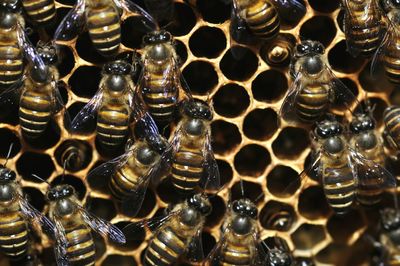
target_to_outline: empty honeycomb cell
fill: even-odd
[[[144,240],[146,235],[146,232],[144,228],[139,226],[135,226],[126,227],[131,224],[131,222],[123,221],[124,222],[120,222],[113,224],[117,227],[123,231],[125,235],[126,239],[126,243],[124,245],[120,245],[119,244],[118,249],[124,251],[128,251],[130,252],[135,249],[139,247]],[[109,242],[114,246],[117,246],[117,244]]]
[[[250,112],[245,118],[243,124],[243,131],[245,135],[249,138],[262,141],[268,139],[275,133],[278,128],[278,118],[276,112],[270,108],[265,109],[256,109]]]
[[[257,177],[264,172],[265,168],[270,164],[271,158],[269,152],[263,147],[259,145],[255,144],[250,144],[241,148],[241,149],[236,155],[234,159],[234,165],[236,170],[242,175],[247,175]]]
[[[365,64],[364,68],[362,70],[359,75],[359,81],[361,85],[366,92],[385,92],[393,90],[394,86],[386,77],[385,74],[384,69],[381,64],[374,65],[374,69],[371,69],[371,63],[367,63],[369,64]],[[391,96],[390,99],[394,99]]]
[[[248,198],[249,199],[256,204],[260,201],[262,201],[264,193],[260,185],[256,183],[243,180],[233,184],[230,191],[231,191],[231,199],[232,201],[237,200],[244,198]],[[242,189],[242,185],[243,187],[243,192]]]
[[[101,192],[107,194],[109,193],[108,183],[109,181],[109,177],[102,175],[96,175],[91,173],[92,170],[99,166],[104,162],[100,161],[98,162],[96,162],[92,168],[88,171],[87,180],[89,185],[92,190]]]
[[[360,70],[364,63],[364,59],[363,59],[359,57],[355,58],[348,53],[346,49],[346,42],[347,41],[343,40],[340,42],[335,44],[335,46],[331,49],[330,50],[328,54],[328,59],[330,64],[333,69],[339,71],[343,73],[353,73],[359,70]]]
[[[190,49],[195,56],[198,57],[215,58],[219,56],[221,52],[225,49],[226,45],[226,38],[222,30],[216,27],[203,26],[196,30],[191,36],[189,41],[189,45]]]
[[[91,66],[82,66],[75,70],[69,80],[69,84],[72,91],[76,95],[81,97],[90,98],[94,96],[99,87],[101,76],[101,70],[99,67]]]
[[[281,131],[279,135],[275,140],[272,145],[273,150],[275,155],[282,158],[294,158],[298,156],[309,146],[310,142],[307,130],[291,127],[286,127]]]
[[[207,95],[218,83],[218,76],[214,68],[210,63],[203,61],[194,61],[187,65],[183,71],[183,74],[191,90],[194,94]]]
[[[254,74],[257,69],[258,65],[258,59],[254,53],[249,49],[242,46],[235,46],[232,52],[232,48],[226,51],[223,57],[220,62],[220,69],[225,76],[230,80],[243,81],[247,80]]]
[[[252,83],[252,89],[253,95],[256,100],[271,103],[269,102],[274,102],[278,100],[283,97],[286,92],[288,88],[288,81],[283,73],[279,71],[271,69],[261,73],[256,77]]]
[[[12,149],[10,153],[10,158],[12,158],[20,152],[21,148],[21,144],[19,139],[16,134],[17,133],[10,130],[11,129],[4,128],[0,128],[0,157],[5,158],[6,158],[9,152],[11,143],[13,145]]]
[[[331,216],[327,223],[326,227],[328,232],[334,240],[336,242],[345,244],[353,237],[355,233],[359,232],[365,225],[362,217],[360,211],[352,210],[347,213],[343,215],[335,215]],[[350,224],[349,221],[353,221]]]
[[[292,206],[285,203],[280,202],[271,200],[267,202],[261,210],[259,215],[260,223],[264,228],[270,230],[285,231],[289,231],[294,223],[296,222],[297,218],[296,214]]]
[[[331,43],[334,38],[336,34],[336,30],[335,25],[333,21],[330,17],[326,16],[314,16],[305,22],[301,27],[300,31],[300,35],[302,40],[306,40],[308,39],[318,41],[322,43],[326,47]],[[321,34],[322,31],[325,34]]]
[[[33,152],[24,152],[18,160],[16,164],[16,168],[19,175],[21,175],[23,179],[39,183],[43,182],[32,175],[32,174],[36,174],[41,178],[45,180],[49,178],[52,173],[56,169],[49,155]]]
[[[212,144],[214,152],[220,154],[224,154],[228,153],[236,148],[242,142],[240,131],[239,133],[238,127],[234,124],[226,122],[222,120],[212,121],[211,127],[213,143]]]
[[[182,42],[178,40],[174,40],[174,43],[175,49],[179,59],[179,64],[182,65],[185,63],[188,57],[187,49],[185,44]]]
[[[81,140],[75,139],[70,139],[61,143],[56,149],[54,153],[54,157],[56,158],[57,162],[61,167],[65,165],[67,170],[75,172],[86,168],[92,159],[92,148],[89,143]]]
[[[318,219],[323,218],[328,216],[330,212],[330,208],[326,200],[324,192],[321,186],[312,186],[302,191],[299,198],[298,207],[300,214],[308,219]],[[307,182],[305,179],[303,182]]]
[[[212,249],[215,245],[216,243],[216,239],[210,234],[206,232],[203,232],[201,236],[203,246],[203,250],[205,257],[210,253]]]
[[[156,204],[156,198],[154,193],[152,189],[148,188],[145,193],[142,205],[139,211],[136,215],[135,217],[140,218],[144,218],[148,216],[151,211],[155,208]],[[121,203],[122,207],[120,212],[128,216],[134,217],[133,216],[132,212],[128,211],[133,208],[130,207],[135,203],[128,199],[129,200],[126,200]]]
[[[235,83],[231,83],[223,86],[219,88],[213,98],[214,110],[219,114],[226,117],[236,117],[242,114],[248,108],[250,103],[250,99],[248,94],[246,90],[241,86]]]
[[[208,22],[217,24],[222,23],[228,19],[230,18],[231,12],[231,3],[229,3],[225,1],[221,1],[197,0],[196,5],[203,19]]]
[[[297,249],[302,250],[309,250],[319,243],[324,240],[326,236],[325,237],[324,227],[321,225],[306,224],[302,224],[291,236],[291,238],[293,242]]]
[[[129,256],[115,255],[108,255],[101,265],[104,266],[113,266],[117,265],[122,266],[133,266],[137,265],[137,264],[133,257]]]
[[[181,3],[175,3],[175,15],[172,23],[168,24],[169,25],[165,28],[172,34],[176,36],[182,36],[188,34],[196,24],[197,19],[192,9],[189,5]]]
[[[230,164],[227,162],[223,160],[217,160],[218,167],[219,169],[221,185],[223,185],[231,181],[233,177],[233,171]]]
[[[110,60],[100,55],[94,47],[88,32],[86,30],[85,32],[81,34],[78,38],[76,42],[76,50],[80,58],[81,58],[91,63],[96,64],[101,64],[105,63]]]
[[[96,260],[99,260],[104,254],[107,250],[107,246],[104,240],[103,236],[102,236],[97,233],[93,233],[95,234],[92,234],[95,246],[95,250],[96,252],[95,256]]]
[[[126,19],[122,22],[121,27],[121,43],[125,46],[129,48],[136,49],[141,48],[143,43],[142,40],[144,35],[150,31],[150,30],[145,28],[141,22],[141,18],[139,17],[134,16]]]
[[[340,7],[340,1],[338,0],[309,0],[308,2],[313,9],[317,11],[326,13],[330,13],[334,11],[338,8]]]
[[[64,81],[60,80],[59,82],[58,80],[57,87],[58,89],[61,97],[62,103],[66,106],[68,102],[68,86]]]
[[[167,176],[167,177],[163,179],[161,183],[157,186],[157,194],[162,201],[169,204],[175,204],[181,201],[185,196],[182,194],[177,193],[177,191],[172,184],[170,179],[170,175]]]
[[[73,54],[73,53],[69,47],[64,45],[60,45],[58,46],[59,54],[59,58],[57,67],[60,75],[60,78],[62,78],[69,74],[73,68],[75,64],[75,60]]]
[[[350,254],[351,256],[349,248],[345,245],[341,244],[332,243],[317,253],[316,258],[319,262],[323,263],[341,265],[345,265],[348,258]]]
[[[278,165],[268,174],[267,179],[267,187],[269,191],[273,194],[278,197],[287,197],[294,194],[300,186],[301,182],[300,178],[297,172],[288,166]]]
[[[37,138],[32,139],[23,135],[24,136],[24,140],[31,146],[35,148],[35,149],[44,150],[52,147],[56,145],[58,142],[60,138],[60,133],[61,135],[60,129],[57,123],[52,119],[51,119],[48,124],[44,132]]]
[[[67,184],[72,186],[75,190],[75,192],[79,200],[83,200],[86,194],[87,190],[86,186],[84,184],[82,179],[76,176],[70,175],[68,174],[64,175],[60,173],[62,175],[57,176],[51,183],[52,186]],[[87,208],[90,206],[84,206]]]
[[[14,101],[10,102],[6,102],[0,105],[0,123],[5,124],[14,125],[12,126],[18,125],[19,121],[18,112],[18,105],[17,101]]]
[[[95,198],[90,196],[86,198],[86,208],[92,213],[98,217],[108,221],[112,220],[115,216],[116,216],[117,212],[113,203],[111,200],[104,199],[100,198]]]
[[[43,211],[45,204],[46,206],[46,201],[45,197],[39,189],[33,187],[29,187],[25,186],[24,188],[23,186],[23,192],[27,199],[29,203],[33,206],[39,211]]]
[[[212,212],[207,217],[205,226],[210,227],[212,227],[218,224],[222,219],[223,218],[226,211],[226,208],[224,200],[220,196],[211,194],[209,198],[209,200],[212,205]]]

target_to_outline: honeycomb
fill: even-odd
[[[272,46],[263,43],[241,48],[244,56],[238,59],[232,57],[229,34],[230,7],[221,1],[213,0],[175,0],[176,23],[166,27],[174,36],[183,74],[196,98],[212,99],[215,111],[212,127],[213,145],[220,169],[222,182],[226,187],[212,199],[213,211],[208,218],[202,238],[205,254],[210,251],[218,238],[218,229],[221,224],[230,189],[234,198],[240,198],[239,180],[242,178],[246,195],[257,202],[259,209],[259,222],[263,240],[278,237],[285,240],[296,257],[310,257],[319,265],[358,265],[369,260],[367,245],[361,236],[377,219],[376,211],[355,209],[343,216],[334,216],[324,198],[323,191],[316,181],[310,178],[301,188],[298,175],[303,169],[309,154],[308,128],[295,127],[279,121],[278,113],[285,94],[290,84],[287,64],[279,65],[272,63],[269,57]],[[132,221],[154,216],[170,204],[178,200],[167,183],[163,182],[157,188],[149,188],[142,209],[136,219],[120,212],[108,193],[106,186],[107,181],[98,177],[86,178],[89,171],[110,157],[97,147],[94,134],[71,136],[62,126],[62,118],[59,114],[42,137],[34,141],[27,141],[20,136],[17,112],[11,112],[5,116],[3,111],[0,126],[0,156],[5,159],[10,143],[15,143],[8,165],[21,176],[24,189],[37,209],[46,212],[45,193],[48,185],[30,176],[33,172],[53,184],[64,182],[75,187],[82,202],[88,202],[92,213],[122,227]],[[382,75],[373,80],[369,74],[369,61],[359,58],[353,58],[347,53],[342,26],[343,14],[339,6],[339,0],[309,0],[305,2],[307,13],[297,21],[284,21],[279,38],[283,37],[293,43],[302,39],[317,40],[324,44],[333,71],[353,92],[360,101],[368,97],[372,104],[376,104],[375,115],[381,126],[382,112],[390,103],[400,103],[400,95]],[[63,85],[61,92],[72,118],[96,92],[101,76],[101,65],[106,61],[92,50],[88,34],[84,34],[62,47],[62,61],[59,67]],[[140,265],[140,258],[150,236],[142,234],[141,239],[128,242],[126,246],[117,246],[95,235],[98,265]],[[138,28],[138,21],[133,17],[127,17],[123,23],[123,51],[130,57],[134,51],[140,53],[142,32]],[[52,247],[46,238],[37,245],[44,265],[54,265]],[[80,153],[68,167],[66,175],[62,181],[62,168],[65,152],[72,146],[78,147]],[[278,211],[289,217],[287,222],[279,231],[271,230],[270,221]],[[57,0],[58,23],[76,1],[73,0]],[[42,32],[31,35],[33,42],[47,35]],[[1,258],[1,265],[8,265],[7,259]],[[280,49],[275,47],[273,51],[279,54]]]

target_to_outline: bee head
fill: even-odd
[[[390,0],[391,5],[395,8],[400,8],[400,0]]]
[[[0,184],[6,184],[16,180],[16,173],[10,169],[5,167],[4,165],[0,165]]]
[[[335,120],[333,121],[329,120],[325,120],[323,121],[317,124],[317,125],[314,131],[315,134],[318,138],[323,139],[327,139],[342,134],[343,130],[343,126],[337,121]]]
[[[21,10],[22,9],[21,2],[20,0],[2,0],[0,4],[0,9],[4,10],[7,12],[15,13],[19,13]]]
[[[257,219],[258,214],[258,210],[255,204],[250,200],[246,198],[242,199],[240,199],[233,202],[232,207],[233,212],[241,216],[249,217],[253,219]]]
[[[6,29],[10,29],[17,25],[18,21],[18,19],[16,13],[10,11],[9,9],[5,8],[0,8],[0,28]]]
[[[160,30],[162,31],[154,31],[147,34],[143,37],[143,41],[144,45],[152,45],[170,42],[172,40],[172,36],[171,35],[168,31],[164,30]]]
[[[59,185],[52,188],[50,188],[47,194],[47,197],[49,201],[56,201],[67,198],[75,194],[75,190],[72,186],[68,185]]]
[[[58,55],[56,47],[53,45],[47,45],[39,43],[38,42],[37,51],[39,55],[42,59],[46,65],[53,65],[57,64],[58,60]]]
[[[265,265],[272,266],[291,266],[293,261],[291,255],[287,252],[277,248],[274,248],[268,251],[267,261]]]
[[[204,216],[211,214],[212,208],[211,204],[207,196],[203,194],[196,194],[187,199],[187,203],[188,205],[196,210]]]
[[[386,208],[380,211],[381,221],[382,228],[388,231],[394,230],[399,228],[400,226],[400,214],[398,210],[391,208]]]
[[[104,74],[115,75],[127,75],[131,74],[132,70],[132,65],[127,62],[123,60],[116,60],[118,61],[113,61],[105,64],[103,67],[103,72]]]
[[[325,50],[324,46],[320,42],[308,40],[306,40],[297,45],[295,49],[295,58],[303,58],[302,67],[306,73],[311,74],[316,74],[322,71],[324,64],[320,56],[324,54]]]
[[[375,122],[371,115],[367,113],[364,113],[360,114],[356,114],[350,124],[349,128],[352,133],[356,134],[367,131],[372,130],[375,128]]]
[[[209,121],[213,120],[213,114],[211,109],[208,103],[204,101],[197,99],[191,99],[193,100],[188,100],[183,103],[182,108],[183,113],[188,116],[194,119],[203,119]]]

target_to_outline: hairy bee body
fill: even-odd
[[[45,25],[49,23],[53,20],[56,15],[55,3],[54,0],[23,0],[22,3],[25,10],[29,17],[36,23],[40,25]]]
[[[384,114],[384,118],[383,118],[385,126],[385,135],[386,139],[391,147],[392,148],[396,150],[398,150],[400,146],[400,107],[396,106],[390,106],[385,110]]]
[[[400,34],[399,30],[400,20],[400,9],[394,8],[387,15],[390,21],[393,25],[393,27],[389,28],[388,33],[388,37],[387,35],[388,40],[385,45],[382,55],[383,64],[386,75],[389,81],[395,84],[400,84],[400,64],[397,59],[400,55]]]
[[[256,256],[256,249],[253,236],[250,234],[244,235],[240,235],[232,231],[226,233],[226,248],[221,251],[221,258],[218,265],[230,266],[239,265],[253,265],[255,254]]]
[[[279,33],[280,25],[280,21],[278,12],[274,5],[268,0],[235,0],[240,11],[242,19],[244,18],[251,32],[259,38],[266,40],[272,39]]]

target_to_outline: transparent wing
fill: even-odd
[[[8,106],[13,105],[18,105],[19,103],[20,97],[22,92],[24,88],[24,82],[26,78],[25,74],[21,80],[15,83],[1,92],[0,95],[0,104]]]
[[[56,41],[65,41],[70,40],[76,37],[83,29],[85,22],[85,0],[78,0],[74,7],[70,10],[61,22],[55,32],[53,39]]]
[[[36,67],[40,69],[44,70],[46,66],[43,60],[39,54],[37,52],[35,48],[30,41],[21,25],[18,22],[17,27],[17,37],[19,46],[22,48],[25,57],[32,66],[32,67]]]
[[[55,219],[54,221],[56,229],[55,230],[55,238],[56,242],[54,248],[55,255],[56,261],[58,266],[68,266],[70,265],[67,253],[67,249],[68,243],[63,225],[62,224],[59,220]]]
[[[302,88],[302,82],[301,82],[303,74],[302,73],[302,69],[300,69],[300,70],[297,74],[290,87],[281,106],[279,113],[280,117],[284,120],[288,122],[298,123],[299,121],[298,117],[295,111],[296,109],[295,105],[297,101],[297,98]]]
[[[71,124],[71,130],[76,131],[77,131],[86,125],[87,122],[91,121],[96,118],[98,108],[99,108],[103,98],[103,90],[101,87],[99,90],[91,100],[84,106],[80,112],[76,115]]]
[[[129,0],[113,0],[115,4],[129,14],[133,14],[137,16],[141,17],[141,22],[146,29],[150,31],[155,31],[158,27],[157,23],[152,16],[138,5],[133,2]]]
[[[53,110],[54,113],[58,113],[61,110],[63,110],[64,116],[64,122],[65,126],[67,129],[71,129],[72,122],[68,111],[65,105],[59,90],[58,87],[58,82],[54,80],[52,82],[54,97],[55,102]]]
[[[201,186],[205,189],[210,189],[215,190],[220,188],[220,175],[218,165],[214,155],[211,143],[212,142],[211,137],[210,130],[208,130],[203,150],[204,161],[203,166],[203,174]]]
[[[185,94],[185,98],[189,99],[193,99],[192,94],[189,86],[180,69],[178,62],[174,59],[172,59],[173,61],[175,77],[175,84],[180,84],[180,88],[182,89]]]
[[[192,262],[200,262],[204,260],[204,254],[201,236],[202,230],[198,230],[191,240],[187,248],[186,255],[187,259]]]
[[[215,245],[204,261],[202,265],[205,266],[216,266],[220,265],[220,261],[222,258],[222,252],[225,248],[227,243],[226,242],[227,238],[226,237],[226,232],[230,229],[226,228],[221,234],[222,234],[219,240]]]
[[[126,243],[126,239],[124,234],[123,234],[121,230],[114,225],[96,216],[89,213],[86,209],[79,205],[76,205],[86,223],[95,231],[101,235],[106,238],[110,238],[113,241],[117,243],[122,244]]]
[[[378,67],[382,62],[382,58],[388,48],[388,47],[392,47],[395,43],[396,38],[400,37],[399,32],[399,31],[395,25],[390,21],[389,22],[389,23],[385,33],[382,39],[381,43],[377,49],[372,59],[370,72],[373,77],[377,72]]]

